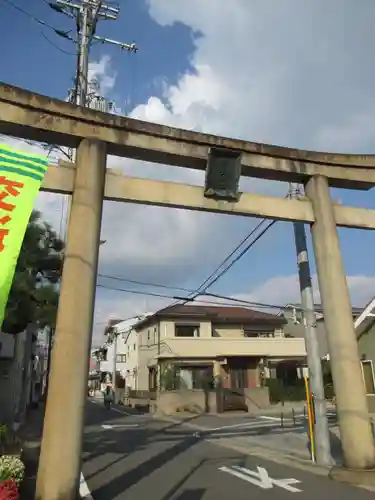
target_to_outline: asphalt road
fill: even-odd
[[[204,436],[183,425],[154,419],[148,415],[128,415],[121,406],[108,412],[102,405],[88,402],[87,409],[84,443],[82,492],[92,496],[93,500],[144,500],[148,498],[155,500],[227,500],[233,498],[237,500],[268,500],[272,498],[282,500],[295,496],[308,500],[339,498],[343,500],[351,500],[355,494],[356,500],[369,500],[374,497],[372,492],[330,481],[328,478],[243,454],[206,441]]]

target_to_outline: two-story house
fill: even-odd
[[[139,390],[154,390],[159,386],[160,378],[166,367],[173,367],[176,378],[185,389],[202,389],[201,385],[204,378],[219,379],[224,388],[250,388],[259,386],[265,360],[281,361],[287,359],[305,364],[305,343],[303,338],[286,338],[283,331],[286,320],[282,317],[241,307],[177,305],[163,309],[139,322],[133,326],[134,332],[131,343],[134,347],[133,387]]]

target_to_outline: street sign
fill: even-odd
[[[257,471],[253,471],[243,467],[239,466],[233,466],[229,467],[223,466],[218,469],[222,471],[244,480],[253,484],[262,489],[271,489],[275,486],[279,487],[290,492],[299,492],[303,491],[299,489],[292,485],[294,485],[301,482],[298,480],[293,478],[279,479],[275,479],[270,477],[266,469],[261,467],[257,466]]]
[[[110,425],[108,424],[104,424],[100,426],[106,430],[108,430],[116,428],[132,428],[137,427],[140,425],[138,424],[114,424]]]

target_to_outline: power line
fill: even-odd
[[[250,239],[261,226],[267,222],[267,219],[262,219],[255,227],[234,249],[218,266],[204,281],[196,290],[198,292],[204,288],[205,291],[221,278],[240,258],[247,253],[247,252],[260,238],[272,226],[278,221],[275,220],[270,222],[266,229],[261,232],[252,243],[249,244],[238,257],[223,270],[220,275],[211,280],[220,269],[237,251],[240,247]],[[289,193],[287,193],[286,198],[289,198]]]
[[[163,298],[174,299],[178,301],[182,301],[217,305],[215,306],[224,305],[233,306],[233,302],[240,304],[244,307],[248,306],[260,308],[275,309],[283,309],[287,306],[245,300],[234,298],[227,296],[211,293],[204,293],[192,298],[174,296],[170,294],[161,294],[150,292],[113,287],[100,284],[97,284],[97,287],[113,291],[117,291],[125,293]],[[227,301],[226,303],[220,302],[201,300],[199,296],[204,296],[216,298]],[[172,306],[166,306],[167,308]]]
[[[101,274],[99,272],[98,277],[108,279],[112,279],[118,281],[131,283],[139,285],[163,288],[163,289],[167,289],[186,292],[190,294],[194,294],[197,292],[191,289],[163,284],[135,280]],[[244,300],[214,293],[204,292],[196,296],[198,297],[205,296],[233,302],[240,304],[250,304],[257,307],[276,308],[281,308],[285,306],[276,306],[273,304],[262,303]],[[168,295],[144,292],[139,290],[122,289],[104,285],[97,285],[100,287],[115,291],[120,291],[129,293],[133,293],[141,295],[154,295],[158,297],[169,298],[175,298],[171,295]],[[191,301],[197,302],[198,299],[192,298]],[[204,302],[207,303],[218,304],[218,302]],[[185,296],[182,300],[186,300]]]
[[[277,221],[273,220],[256,236],[254,240],[249,243],[233,261],[229,263],[227,267],[225,268],[204,288],[204,292],[210,287],[214,284],[230,270],[233,265],[239,261],[252,247]],[[259,223],[256,229],[260,227]]]
[[[97,277],[108,279],[112,279],[116,281],[125,282],[140,285],[160,288],[179,291],[183,291],[189,294],[196,294],[196,291],[187,288],[157,283],[135,280],[98,273]],[[203,292],[205,293],[199,293],[198,297],[202,295],[203,296],[211,297],[225,300],[242,304],[250,304],[255,305],[261,307],[273,307],[273,305],[255,302],[251,302],[244,300],[214,293]],[[98,285],[98,286],[112,290],[117,290],[132,293],[142,294],[148,295],[148,292],[145,292],[137,290],[136,291],[124,289],[120,289],[108,286],[102,285]],[[154,294],[159,297],[173,298],[171,295]],[[196,299],[191,299],[195,301],[196,303]],[[216,304],[218,302],[211,302]]]
[[[32,14],[24,9],[20,7],[11,0],[1,0],[5,3],[27,16],[32,20],[37,23],[52,30],[58,35],[71,41],[75,43],[77,43],[69,34],[69,32],[63,31],[56,28],[42,20],[36,17]]]
[[[189,293],[194,293],[193,290],[182,287],[173,286],[164,284],[161,284],[150,282],[141,281],[124,278],[116,276],[107,275],[99,273],[98,272],[98,277],[124,282],[131,283],[139,285],[148,286],[159,288],[174,290],[183,291]]]
[[[256,231],[267,221],[264,219],[257,224],[257,225],[236,247],[220,264],[210,276],[204,280],[204,281],[194,292],[189,295],[188,300],[195,298],[200,295],[204,295],[208,288],[218,281],[226,272],[247,253],[250,249],[270,228],[277,221],[272,221],[254,240],[250,242],[244,250],[232,261],[214,278],[213,278],[217,272],[235,253],[249,238],[253,236]],[[175,303],[170,306],[177,305],[177,303]]]
[[[77,52],[71,52],[63,49],[56,44],[46,36],[43,32],[44,31],[40,31],[41,36],[52,46],[57,50],[62,53],[68,55],[76,56],[77,54]]]
[[[241,247],[245,243],[251,238],[254,234],[266,221],[266,219],[262,219],[255,227],[233,250],[217,267],[202,283],[196,290],[196,293],[203,289],[204,286],[206,291],[212,284],[210,282],[216,274],[229,260]]]

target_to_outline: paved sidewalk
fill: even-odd
[[[44,404],[40,403],[39,407],[35,409],[29,410],[25,422],[19,430],[19,435],[23,443],[23,448],[22,459],[25,464],[26,470],[25,480],[24,481],[21,488],[21,495],[22,500],[34,500],[35,496],[36,477],[38,466],[41,439],[43,427],[44,408]]]

